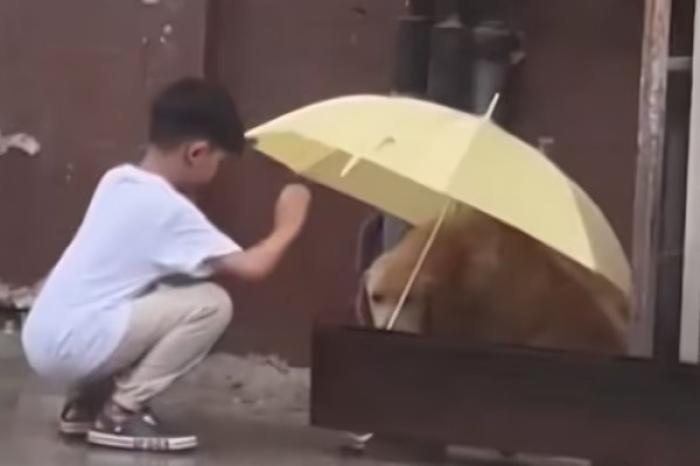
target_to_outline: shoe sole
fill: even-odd
[[[179,451],[195,449],[198,445],[198,441],[196,436],[169,437],[134,437],[122,435],[117,435],[91,430],[87,434],[87,441],[91,444],[106,447],[129,450],[146,451]]]
[[[87,434],[92,427],[92,422],[77,422],[59,421],[58,429],[60,434],[68,436],[83,436]]]

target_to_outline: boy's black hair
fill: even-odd
[[[198,78],[184,78],[174,82],[161,91],[152,102],[150,117],[149,140],[153,144],[166,150],[193,139],[203,139],[231,154],[240,154],[245,146],[244,127],[230,94],[223,88]]]

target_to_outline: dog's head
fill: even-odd
[[[387,253],[379,257],[364,274],[364,290],[373,327],[385,329],[400,302],[401,298],[417,259],[409,260],[391,253]],[[411,333],[425,333],[429,314],[429,298],[433,281],[425,270],[420,271],[407,295],[398,318],[393,326],[393,330]]]
[[[403,304],[399,317],[394,326],[393,330],[415,333],[429,333],[433,322],[432,312],[448,313],[456,309],[462,309],[476,293],[487,286],[498,266],[498,252],[499,234],[493,220],[483,215],[471,211],[461,216],[450,218],[442,227],[435,238]],[[364,274],[363,281],[364,296],[367,302],[368,313],[374,326],[385,329],[400,301],[405,288],[434,228],[434,221],[411,229],[396,246],[376,259]]]

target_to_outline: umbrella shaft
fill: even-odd
[[[405,287],[386,327],[387,330],[392,330],[398,318],[408,296],[423,265],[439,231],[442,226],[449,211],[453,203],[453,202],[450,198],[445,205],[437,221],[434,226],[428,239],[413,269]]]

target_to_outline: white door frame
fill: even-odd
[[[700,361],[700,10],[700,4],[696,3],[697,7],[695,12],[691,103],[687,179],[686,210],[684,248],[682,300],[679,357],[682,362],[696,364]]]

